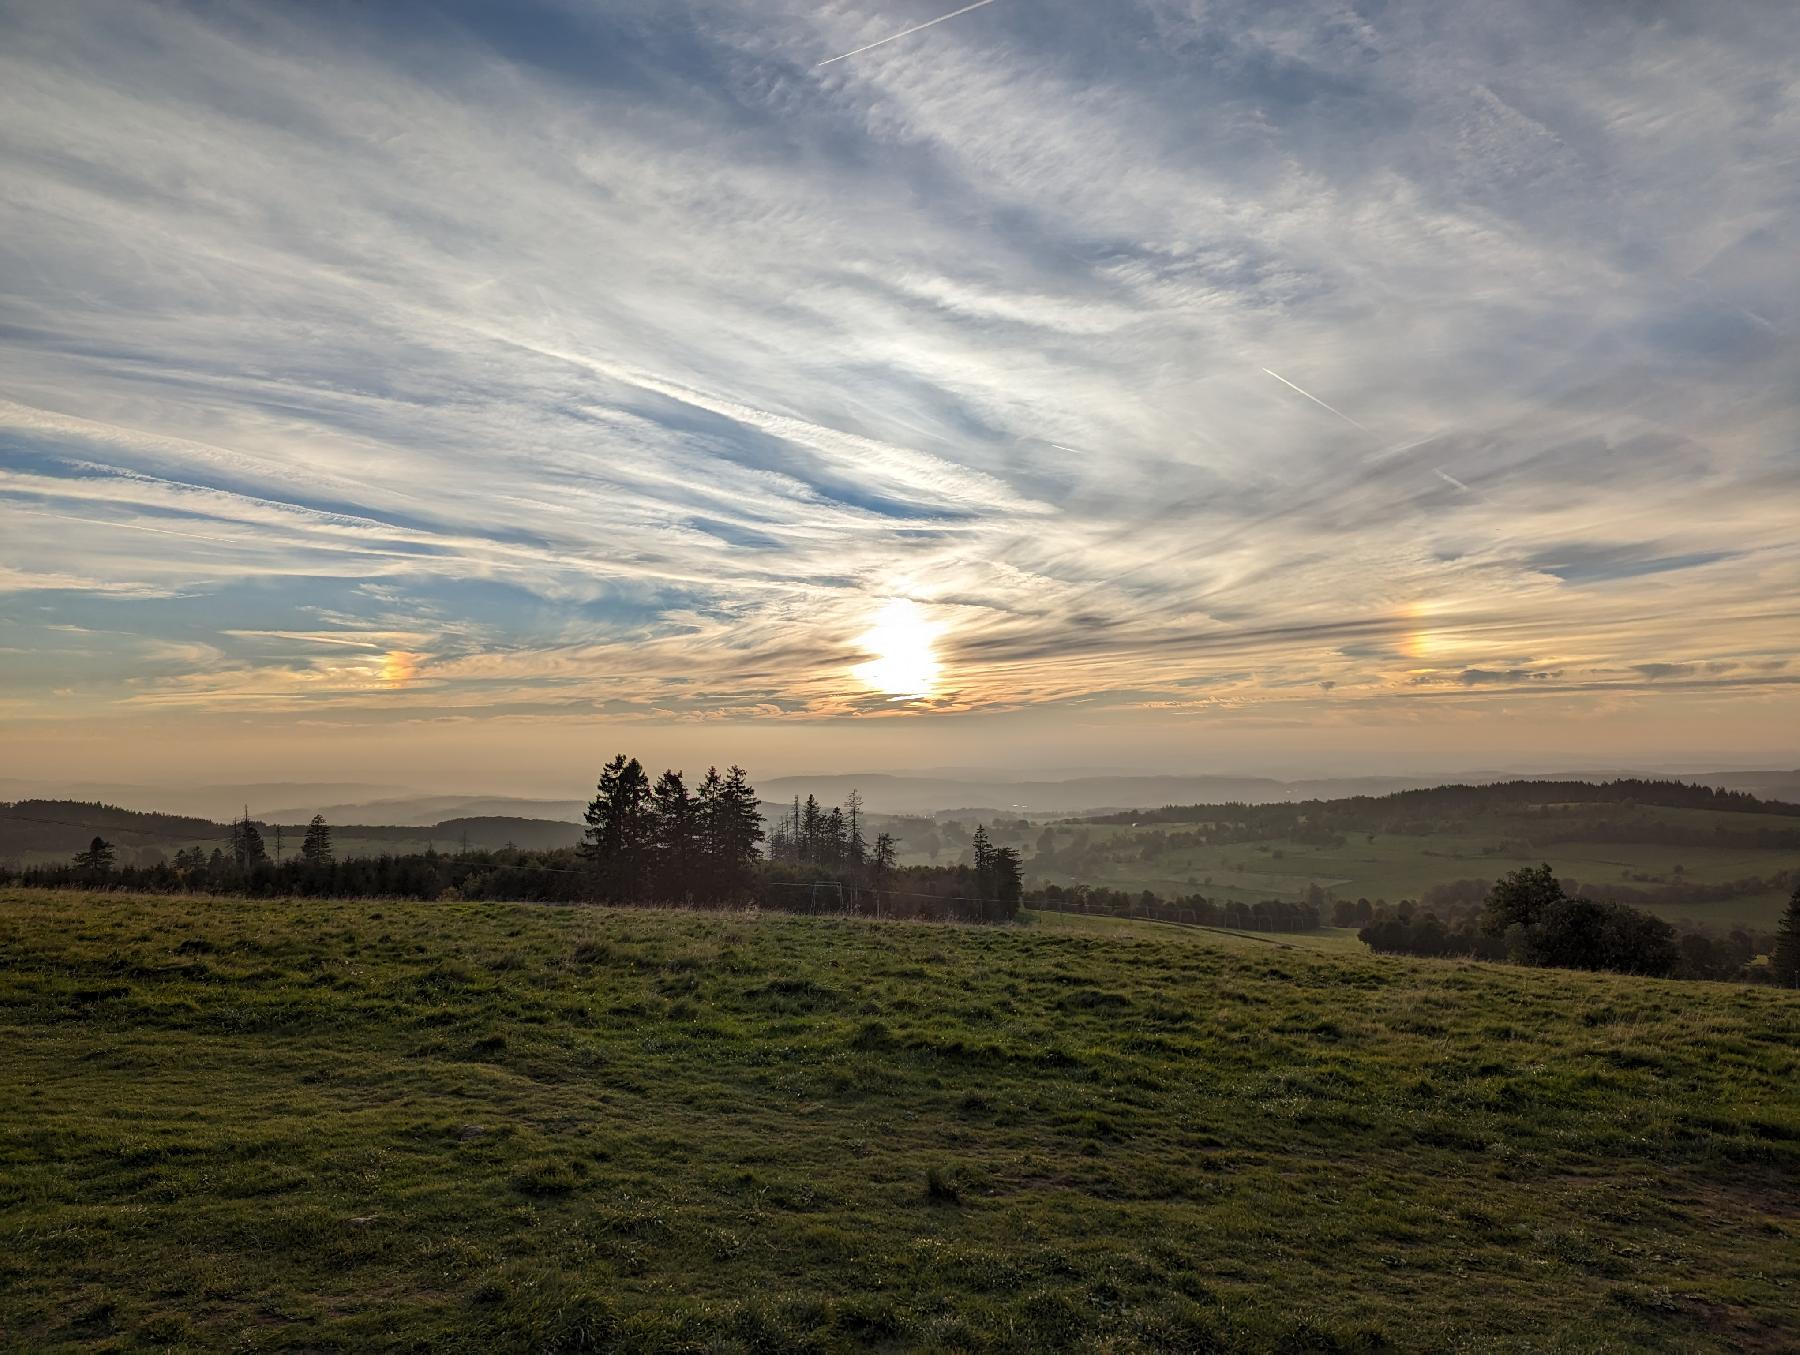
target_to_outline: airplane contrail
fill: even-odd
[[[976,0],[972,4],[863,46],[814,64],[816,69],[860,54],[987,5],[994,0]]]
[[[1373,431],[1353,418],[1320,399],[1282,376],[1265,367],[1260,370],[1306,398],[1366,433],[1376,437]]]
[[[1469,486],[1440,467],[1435,469],[1435,473],[1444,481],[1464,492],[1473,492]]]

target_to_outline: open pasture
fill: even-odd
[[[1495,816],[1493,823],[1452,834],[1346,833],[1344,845],[1321,846],[1274,838],[1269,841],[1185,846],[1143,853],[1159,832],[1185,831],[1187,824],[1137,828],[1084,824],[1074,827],[1098,847],[1075,873],[1029,859],[1028,875],[1052,884],[1080,883],[1133,891],[1148,889],[1166,898],[1197,892],[1218,900],[1300,899],[1313,884],[1342,898],[1418,899],[1431,886],[1461,879],[1493,879],[1518,868],[1548,862],[1564,880],[1652,889],[1658,886],[1633,877],[1715,883],[1767,877],[1800,864],[1792,850],[1663,843],[1548,842],[1520,851],[1518,821]],[[1640,905],[1670,921],[1770,929],[1778,918],[1788,890],[1751,890],[1732,898],[1702,902]],[[1657,815],[1691,828],[1729,819],[1742,829],[1746,817],[1691,810],[1659,810]]]
[[[0,892],[0,1345],[20,1349],[1045,1350],[1779,1350],[1800,1326],[1800,995],[1763,989],[1394,959],[1138,924],[1046,917],[990,928],[736,914],[475,904],[263,902]]]

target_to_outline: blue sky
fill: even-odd
[[[1800,753],[1800,159],[1800,11],[1792,5],[999,0],[894,42],[820,65],[955,7],[941,1],[97,5],[0,4],[0,729],[41,770],[237,765],[437,774],[479,762],[521,784],[613,744],[803,767],[962,763],[1346,768],[1531,759],[1793,761]],[[897,598],[935,665],[929,691],[893,693],[872,678]]]

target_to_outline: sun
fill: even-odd
[[[938,630],[911,599],[897,598],[888,602],[876,616],[873,626],[857,640],[861,648],[875,657],[852,668],[855,676],[869,687],[897,701],[931,696],[936,690],[940,669],[934,646]]]

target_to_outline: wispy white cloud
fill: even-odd
[[[1531,6],[1389,6],[1372,18],[1340,5],[1005,6],[819,69],[820,59],[933,17],[934,7],[642,3],[409,24],[378,10],[20,7],[0,20],[0,590],[19,633],[137,603],[130,629],[174,646],[142,674],[125,651],[81,683],[82,702],[474,712],[566,707],[647,720],[894,714],[851,676],[869,620],[893,596],[914,597],[942,627],[946,710],[1059,704],[1349,713],[1651,681],[1644,665],[1743,663],[1716,691],[1770,693],[1800,587],[1800,398],[1799,87],[1783,72],[1800,27],[1790,7],[1692,8],[1683,24]],[[8,699],[68,683],[35,670]]]

